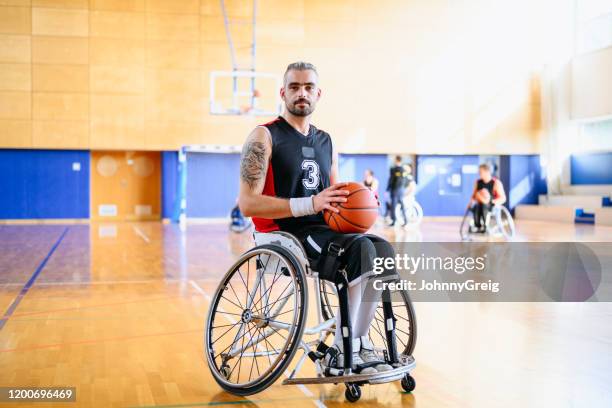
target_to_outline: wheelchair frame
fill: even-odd
[[[352,402],[357,401],[361,394],[359,387],[364,384],[379,384],[397,380],[401,380],[402,387],[409,392],[415,388],[416,384],[410,373],[416,364],[412,356],[398,355],[395,342],[395,322],[386,317],[390,314],[393,318],[393,311],[390,303],[383,303],[386,321],[385,328],[387,339],[387,349],[396,351],[385,354],[395,368],[389,371],[370,374],[355,374],[351,372],[352,365],[350,347],[346,348],[347,342],[350,343],[350,322],[347,328],[343,327],[343,337],[346,352],[343,371],[336,375],[326,375],[321,363],[324,350],[320,347],[334,330],[337,317],[324,318],[322,296],[316,296],[317,324],[311,327],[306,327],[306,321],[300,325],[301,333],[294,333],[295,327],[283,322],[266,320],[265,325],[266,331],[249,340],[246,344],[238,345],[235,339],[230,350],[223,358],[240,356],[257,357],[286,353],[288,348],[292,346],[291,355],[268,369],[260,383],[266,381],[266,375],[273,375],[279,363],[287,377],[282,383],[283,385],[304,384],[345,383],[347,388],[345,394],[347,399]],[[277,231],[273,233],[254,233],[256,247],[246,252],[234,266],[227,273],[216,292],[216,297],[228,277],[236,271],[240,261],[256,251],[276,252],[281,255],[287,255],[284,250],[296,259],[298,268],[296,272],[313,279],[314,287],[319,290],[321,282],[317,272],[311,268],[304,249],[299,240],[289,233]],[[260,350],[259,344],[278,330],[286,330],[290,332],[289,339],[294,339],[297,346],[292,345],[290,340],[286,342],[282,350]],[[208,364],[217,382],[223,386],[219,381],[213,348],[212,360],[209,350],[210,335],[209,331],[217,305],[211,305],[206,327],[205,346]],[[265,303],[269,300],[265,286],[266,265],[258,270],[256,280],[258,284],[254,285],[247,297],[245,313],[251,310],[252,302],[260,288],[259,285],[263,285]],[[348,311],[348,285],[337,284],[341,315],[343,319]],[[315,364],[316,377],[302,378],[296,377],[308,356]],[[304,278],[304,304],[299,312],[303,314],[303,319],[307,319],[308,297],[307,283]],[[286,369],[299,349],[303,352],[293,370],[287,376]],[[272,316],[281,311],[289,299],[288,295],[279,304],[273,305]],[[246,316],[258,326],[265,319],[260,316]],[[238,390],[233,391],[241,395],[248,395],[263,390],[259,389],[253,392]],[[236,337],[246,330],[245,325],[241,324]],[[303,336],[317,336],[315,340],[306,341]],[[223,372],[223,366],[220,371],[222,375],[229,377],[232,373]],[[276,380],[279,374],[271,382],[265,385],[264,389]],[[390,301],[390,296],[388,292],[386,300]],[[251,347],[253,352],[245,352]],[[241,319],[245,319],[244,312]]]
[[[423,218],[423,209],[414,196],[407,196],[402,197],[401,201],[404,207],[406,214],[406,219],[407,225],[419,225]],[[400,204],[398,204],[394,210],[396,218],[399,221],[402,217]],[[409,216],[408,214],[411,214],[415,216]]]
[[[501,236],[508,240],[514,239],[515,231],[515,227],[513,219],[508,209],[502,205],[494,205],[492,209],[488,212],[485,220],[486,234],[489,236]],[[459,232],[462,240],[470,240],[475,233],[471,232],[471,228],[474,227],[473,214],[474,210],[474,206],[472,206],[466,210],[461,223]],[[502,214],[505,214],[506,219],[508,222],[508,232],[503,225]],[[492,217],[495,221],[495,226],[491,228],[491,221]]]

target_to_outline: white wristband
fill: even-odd
[[[294,217],[299,217],[308,215],[312,215],[316,214],[314,209],[313,196],[308,197],[298,198],[291,198],[289,201],[291,212]]]

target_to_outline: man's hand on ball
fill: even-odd
[[[313,197],[313,203],[314,209],[317,213],[323,210],[328,210],[339,214],[339,210],[331,204],[335,202],[340,203],[348,201],[346,197],[350,192],[347,190],[343,190],[341,189],[349,184],[344,182],[345,183],[337,183],[327,188],[319,193]]]

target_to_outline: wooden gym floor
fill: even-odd
[[[344,386],[281,386],[281,380],[264,392],[244,399],[222,392],[212,378],[203,356],[203,327],[209,300],[221,276],[241,253],[252,245],[250,234],[230,234],[225,224],[190,225],[183,234],[176,225],[146,222],[79,225],[0,225],[0,312],[5,313],[0,322],[0,386],[76,386],[78,402],[52,405],[60,407],[164,407],[255,406],[333,407],[345,404]],[[417,388],[412,394],[403,393],[398,382],[362,388],[363,396],[356,406],[413,407],[612,407],[610,372],[612,365],[612,303],[482,303],[417,303],[418,339],[415,355]],[[520,241],[612,241],[612,227],[526,222],[517,222]],[[378,230],[390,240],[458,241],[458,219],[428,219],[416,230]],[[0,406],[17,407],[31,404],[0,403]]]

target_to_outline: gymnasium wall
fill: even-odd
[[[159,219],[161,212],[161,161],[159,152],[117,151],[93,151],[91,155],[91,218],[95,220],[134,220]]]
[[[577,57],[572,61],[571,69],[572,71],[572,119],[579,119],[608,118],[612,116],[612,77],[609,72],[612,72],[612,47],[602,49],[584,54]]]
[[[416,199],[421,205],[425,216],[459,216],[464,214],[466,208],[478,176],[479,157],[474,155],[460,156],[438,156],[424,155],[417,157],[417,188]]]
[[[499,176],[504,186],[507,198],[506,207],[513,211],[518,204],[538,204],[538,195],[547,193],[546,176],[546,172],[541,163],[541,157],[538,155],[504,155],[500,157],[500,172]]]
[[[257,30],[257,69],[281,74],[288,62],[305,59],[318,65],[323,95],[314,122],[332,134],[340,151],[347,153],[418,153],[422,154],[535,153],[541,131],[539,84],[539,68],[549,44],[550,10],[556,3],[548,0],[533,4],[529,1],[471,0],[462,2],[385,0],[381,1],[259,0]],[[209,71],[231,69],[219,0],[16,0],[0,2],[0,148],[123,150],[176,150],[184,144],[241,144],[251,127],[269,118],[211,116],[208,111]],[[226,0],[230,18],[251,18],[251,1]],[[248,24],[233,33],[240,60],[244,62],[251,28]]]
[[[0,150],[0,219],[30,219],[35,218],[58,219],[85,219],[89,217],[89,191],[90,187],[89,170],[90,157],[88,151],[16,150]]]
[[[570,159],[571,173],[571,185],[603,185],[612,186],[612,152],[602,152],[600,153],[580,153],[572,155]]]

